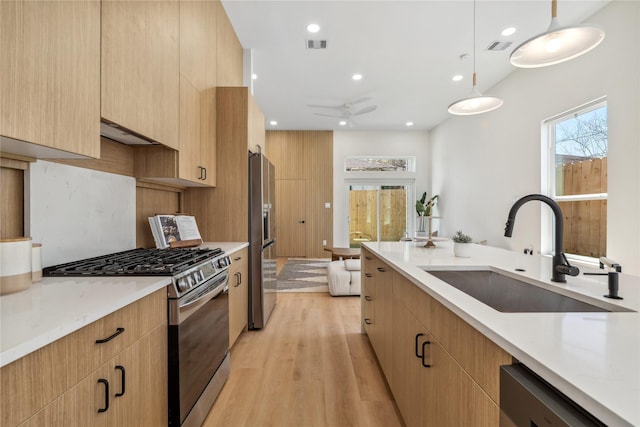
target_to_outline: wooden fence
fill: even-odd
[[[378,241],[377,229],[378,221],[380,217],[380,241],[398,241],[402,238],[407,227],[406,220],[406,191],[402,189],[381,189],[380,194],[380,212],[378,212],[378,190],[353,190],[349,191],[350,222],[349,229],[351,246],[359,246],[360,241]]]
[[[606,236],[607,200],[587,200],[585,201],[573,201],[559,202],[564,218],[564,252],[593,257],[606,256]],[[600,193],[607,193],[607,158],[601,158],[574,162],[556,166],[556,195],[574,195]]]

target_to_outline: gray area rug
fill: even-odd
[[[289,258],[277,277],[277,288],[278,292],[328,292],[327,277],[327,269],[330,259]]]

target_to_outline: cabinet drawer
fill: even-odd
[[[162,289],[142,299],[128,305],[81,329],[65,338],[68,356],[74,359],[76,368],[68,367],[71,371],[70,380],[72,384],[76,382],[103,364],[161,323],[167,319],[167,299],[166,290]]]
[[[499,370],[501,365],[507,365],[512,363],[512,359],[509,354],[440,303],[433,301],[432,307],[433,313],[433,324],[431,329],[435,337],[457,362],[491,398],[495,402],[499,405]]]
[[[432,323],[432,299],[429,295],[407,279],[398,274],[397,279],[393,281],[393,296],[409,310],[425,328],[431,329]]]

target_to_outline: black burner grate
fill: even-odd
[[[67,263],[45,268],[42,273],[46,276],[84,276],[91,275],[112,276],[127,275],[150,276],[171,276],[179,273],[195,265],[225,253],[220,248],[210,249],[198,249],[172,248],[170,249],[135,249],[97,257]]]

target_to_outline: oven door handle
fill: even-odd
[[[179,325],[200,309],[203,306],[213,299],[217,298],[221,295],[228,293],[228,274],[225,274],[224,279],[219,280],[219,285],[213,288],[211,291],[204,294],[187,303],[181,304],[179,300],[170,300],[169,305],[169,325]]]
[[[213,299],[217,297],[224,292],[227,287],[226,283],[218,286],[211,291],[204,294],[190,302],[178,306],[181,311],[184,309],[190,308],[196,304],[204,302],[203,300],[207,300]]]

